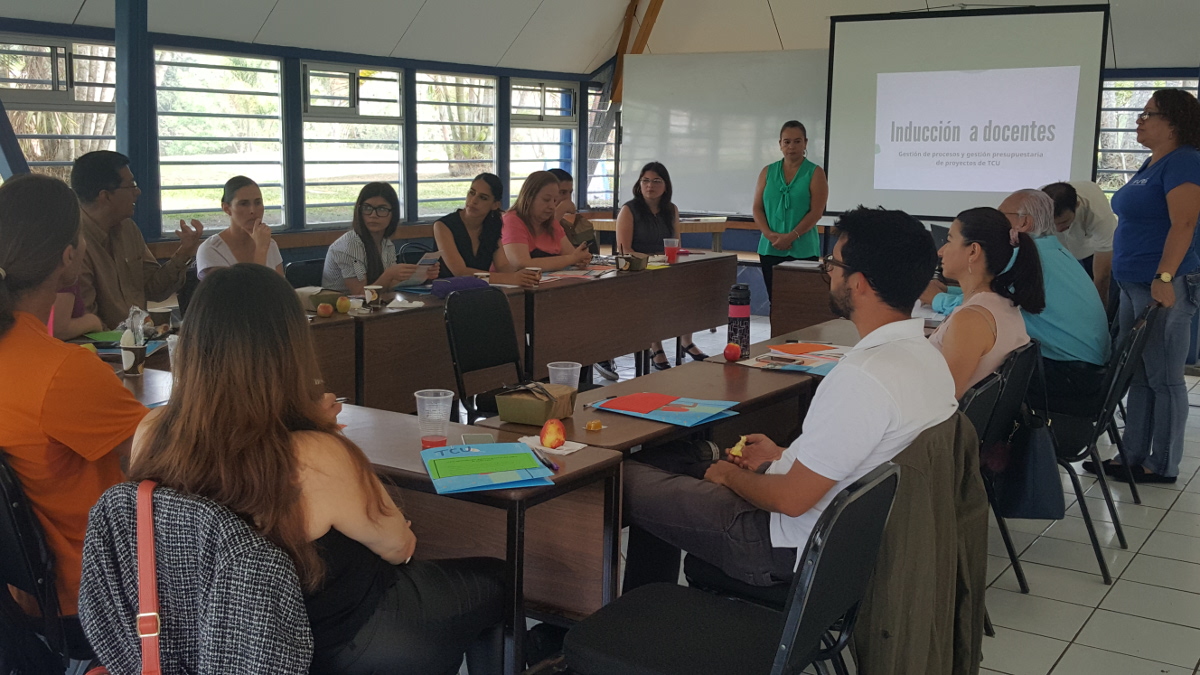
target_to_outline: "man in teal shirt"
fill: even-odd
[[[1011,194],[998,206],[1015,230],[1030,234],[1036,243],[1042,267],[1046,301],[1045,310],[1039,314],[1023,313],[1028,334],[1040,343],[1047,386],[1046,395],[1050,411],[1090,417],[1098,410],[1104,392],[1100,391],[1111,348],[1111,342],[1105,309],[1087,272],[1058,240],[1053,219],[1053,200],[1040,190],[1024,189]],[[962,294],[938,293],[931,304],[936,312],[947,314],[961,303]],[[1034,381],[1031,385],[1031,402],[1040,406],[1041,393]]]

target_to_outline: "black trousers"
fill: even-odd
[[[396,568],[396,582],[381,599],[375,612],[350,643],[327,653],[315,654],[310,672],[314,674],[379,675],[453,675],[458,673],[465,652],[471,675],[499,674],[503,667],[503,628],[504,567],[502,561],[492,558],[465,558],[434,561],[414,561]]]
[[[1036,375],[1031,379],[1027,399],[1034,407],[1040,409],[1046,400],[1048,411],[1081,417],[1094,417],[1099,411],[1106,393],[1101,390],[1106,373],[1106,367],[1079,361],[1059,361],[1042,358],[1047,390],[1042,392],[1040,382]]]
[[[760,254],[759,256],[762,275],[767,292],[769,301],[771,299],[773,291],[773,269],[776,265],[793,260],[804,260],[813,261],[818,260],[818,257],[795,258],[786,256],[777,256]]]

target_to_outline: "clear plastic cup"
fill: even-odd
[[[166,337],[166,343],[168,352],[169,364],[170,369],[173,371],[176,366],[176,356],[178,347],[179,337],[178,335],[170,335]]]
[[[677,262],[681,244],[679,238],[667,238],[663,240],[664,246],[664,253],[667,259],[668,264],[674,264]]]
[[[547,365],[549,373],[549,380],[551,384],[561,384],[569,386],[577,390],[579,384],[581,364],[576,362],[552,362]]]
[[[442,389],[427,389],[415,392],[417,407],[418,422],[421,439],[422,449],[447,445],[448,425],[453,406],[454,392]]]

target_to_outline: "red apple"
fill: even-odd
[[[541,445],[547,448],[557,448],[562,446],[565,442],[565,428],[562,422],[558,419],[550,419],[544,425],[541,430],[539,440]]]
[[[742,350],[739,344],[733,343],[729,343],[724,350],[723,353],[725,360],[730,362],[737,361],[742,359]]]
[[[334,306],[328,303],[322,303],[317,306],[316,312],[319,317],[326,318],[331,317],[334,312]]]

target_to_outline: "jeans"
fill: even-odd
[[[1169,309],[1161,309],[1156,324],[1147,336],[1141,367],[1136,369],[1128,394],[1127,413],[1124,441],[1130,464],[1140,464],[1153,473],[1170,477],[1176,476],[1182,455],[1185,427],[1189,409],[1187,390],[1184,379],[1184,365],[1190,347],[1192,318],[1197,309],[1197,296],[1200,291],[1200,271],[1174,278],[1175,305]],[[1149,284],[1121,282],[1119,314],[1120,336],[1119,345],[1130,331],[1135,321],[1152,301]]]

